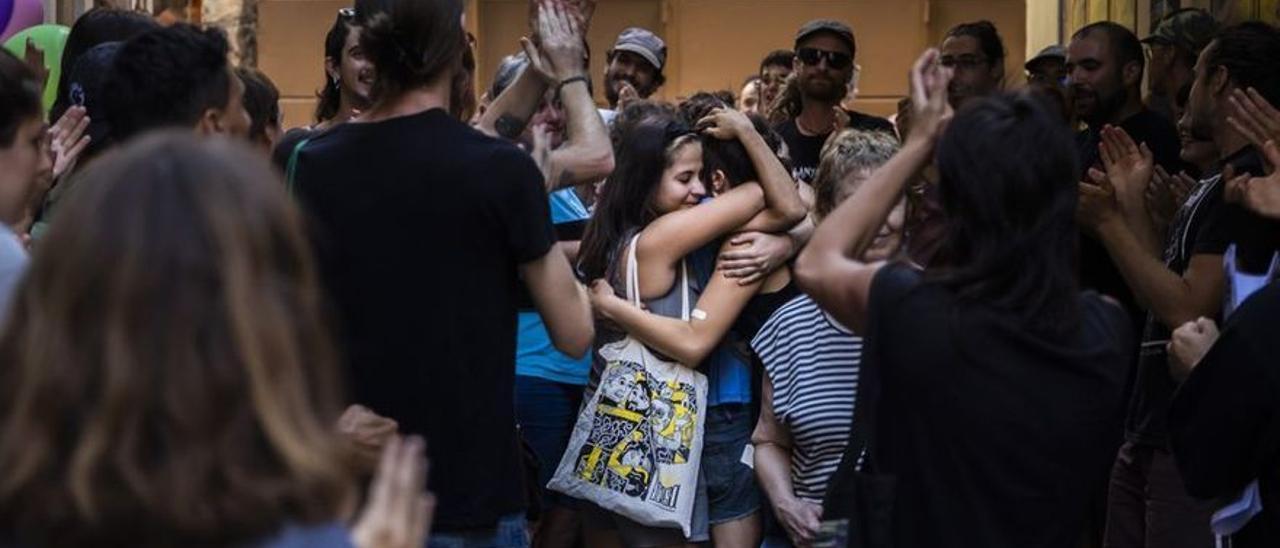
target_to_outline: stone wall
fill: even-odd
[[[234,62],[238,65],[257,67],[257,0],[203,0],[201,8],[201,19],[204,24],[219,27],[225,30],[232,44]]]

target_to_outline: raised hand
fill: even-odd
[[[916,61],[910,73],[910,84],[912,115],[912,128],[908,140],[932,145],[942,134],[954,114],[947,99],[947,88],[953,74],[951,69],[941,66],[939,61],[940,55],[939,50],[931,48],[921,55]]]
[[[52,176],[55,180],[69,170],[90,142],[90,137],[85,134],[91,121],[86,114],[86,109],[81,106],[72,106],[66,110],[62,116],[49,130],[50,141],[49,146],[53,159]]]
[[[1256,147],[1262,148],[1267,141],[1275,141],[1280,140],[1280,112],[1275,108],[1259,93],[1254,88],[1246,90],[1235,89],[1229,99],[1231,111],[1227,122]]]
[[[1096,233],[1106,223],[1119,217],[1120,213],[1115,190],[1106,174],[1092,167],[1089,171],[1089,177],[1092,182],[1079,182],[1079,201],[1077,213],[1077,221],[1084,227]]]
[[[754,125],[746,114],[736,110],[727,108],[716,108],[708,115],[697,122],[696,126],[698,130],[706,134],[722,140],[729,140],[738,139],[755,131]]]
[[[357,548],[420,548],[426,544],[436,505],[435,498],[424,489],[429,466],[425,457],[425,445],[421,438],[413,436],[406,440],[394,439],[383,449],[376,475],[372,481],[368,500],[352,530],[352,541]]]
[[[1265,157],[1272,167],[1270,175],[1263,177],[1254,177],[1248,174],[1236,176],[1232,170],[1224,170],[1223,178],[1226,182],[1225,196],[1228,201],[1241,203],[1250,210],[1269,218],[1280,219],[1280,173],[1274,169],[1280,165],[1280,148],[1275,141],[1267,141],[1262,148]]]
[[[1139,145],[1121,128],[1106,125],[1101,132],[1102,138],[1099,149],[1103,165],[1110,181],[1117,191],[1127,197],[1136,199],[1144,194],[1152,179],[1154,171],[1153,154],[1145,144]]]
[[[547,0],[539,3],[535,29],[538,48],[549,65],[549,69],[558,81],[585,74],[585,43],[583,37],[583,27],[578,18],[561,1]]]

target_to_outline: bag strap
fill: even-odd
[[[627,298],[635,307],[641,307],[638,277],[637,245],[640,234],[638,232],[631,240],[628,248],[626,283]],[[690,319],[689,296],[689,283],[687,267],[687,260],[681,259],[681,319],[686,322]]]
[[[637,245],[639,237],[639,232],[631,239],[628,249],[628,253],[626,265],[626,288],[627,298],[635,307],[640,307],[640,294],[638,284],[638,276]]]
[[[286,189],[289,195],[293,195],[294,193],[297,165],[300,153],[305,145],[308,144],[311,138],[305,138],[298,142],[291,153],[286,168]]]

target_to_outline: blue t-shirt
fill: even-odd
[[[516,375],[536,377],[561,383],[585,386],[588,382],[591,361],[589,355],[577,360],[556,350],[539,314],[533,311],[520,311],[518,316],[516,355]],[[550,193],[549,198],[552,224],[559,225],[582,221],[589,218],[589,213],[571,187]]]
[[[728,341],[731,335],[727,334],[704,362],[702,370],[708,377],[708,408],[724,404],[746,404],[752,401],[751,381],[752,377],[750,366],[732,347]],[[691,275],[700,281],[705,288],[715,273],[716,260],[722,242],[717,239],[688,256]]]

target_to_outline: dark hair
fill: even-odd
[[[250,68],[241,67],[236,69],[237,75],[245,85],[244,102],[245,109],[251,119],[251,123],[248,138],[255,141],[264,138],[267,126],[280,124],[279,93],[278,89],[274,84],[265,74],[258,70]]]
[[[656,100],[640,99],[630,103],[626,107],[618,112],[609,130],[611,143],[616,151],[620,145],[621,139],[631,128],[642,121],[654,118],[666,119],[681,116],[675,106],[665,102]]]
[[[71,105],[70,92],[70,77],[76,62],[83,53],[102,43],[113,42],[123,42],[159,26],[154,19],[142,13],[130,10],[102,7],[96,7],[86,12],[75,21],[68,34],[60,63],[61,68],[56,98],[50,113],[50,119],[57,121]]]
[[[957,114],[938,144],[936,159],[940,175],[939,190],[945,221],[945,240],[928,275],[932,280],[949,288],[965,303],[996,307],[1016,314],[1034,331],[1057,335],[1074,328],[1080,313],[1075,275],[1077,180],[1078,166],[1072,136],[1061,120],[1030,94],[999,94],[984,98]]]
[[[214,28],[202,30],[186,24],[177,24],[144,33],[126,42],[117,54],[105,86],[104,101],[114,140],[120,142],[149,129],[176,126],[192,127],[196,124],[206,110],[224,108],[230,101],[231,76],[227,57],[229,46],[224,32]]]
[[[703,141],[703,168],[699,175],[703,181],[709,183],[717,170],[723,172],[730,187],[741,183],[759,180],[759,175],[751,158],[744,145],[738,140],[724,140],[706,137]],[[698,92],[679,105],[679,111],[685,123],[692,127],[717,108],[734,108],[712,93]],[[769,126],[766,120],[762,117],[753,114],[748,116],[756,130],[775,154],[780,150],[781,139]]]
[[[399,96],[406,91],[431,83],[446,72],[461,70],[465,51],[468,47],[466,34],[461,25],[463,8],[461,0],[357,0],[355,9],[362,28],[360,44],[376,68],[377,74],[372,94],[375,101],[382,101]]]
[[[663,171],[670,165],[672,152],[688,143],[698,141],[686,124],[679,117],[655,115],[640,120],[627,128],[615,150],[616,168],[606,181],[594,213],[585,230],[579,256],[579,273],[588,281],[606,276],[612,261],[613,252],[628,231],[644,227],[659,215],[650,205],[661,180]]]
[[[951,28],[947,33],[945,37],[955,37],[968,36],[977,40],[982,52],[989,60],[992,66],[1003,66],[1006,55],[1006,50],[1002,40],[994,24],[987,20],[980,20],[975,22],[963,23]]]
[[[1145,55],[1141,43],[1135,34],[1128,28],[1111,21],[1099,21],[1082,27],[1071,36],[1073,40],[1080,39],[1097,32],[1105,34],[1111,47],[1117,63],[1117,72],[1130,62],[1136,62],[1140,68],[1139,81],[1145,68]]]
[[[759,66],[759,72],[761,75],[768,66],[783,66],[789,69],[793,66],[795,54],[792,50],[780,49],[771,52],[764,57]]]
[[[239,546],[264,538],[287,524],[324,524],[339,518],[340,506],[353,492],[349,456],[333,428],[341,403],[322,290],[299,212],[262,156],[229,139],[200,139],[187,130],[147,135],[94,162],[65,206],[66,223],[54,223],[19,288],[0,347],[0,422],[6,434],[0,441],[0,530],[23,546]]]
[[[20,126],[32,118],[42,115],[42,107],[40,93],[40,85],[33,71],[23,62],[6,50],[0,53],[0,148],[12,146]]]
[[[1251,87],[1255,89],[1272,104],[1280,104],[1280,69],[1276,65],[1276,60],[1280,58],[1280,31],[1268,24],[1256,21],[1250,21],[1225,28],[1211,44],[1205,57],[1207,74],[1219,67],[1226,68],[1230,81],[1237,87],[1243,89]]]
[[[348,12],[340,11],[332,26],[326,36],[324,46],[324,55],[326,59],[334,59],[339,66],[344,56],[346,40],[350,32],[357,27],[352,16]],[[317,123],[329,120],[336,116],[341,102],[341,84],[332,80],[325,69],[324,76],[324,86],[317,94],[317,103],[314,116]]]
[[[502,59],[492,79],[491,86],[488,92],[488,97],[490,101],[496,100],[516,79],[526,68],[529,64],[529,60],[527,56],[523,51],[519,53],[507,56]]]

